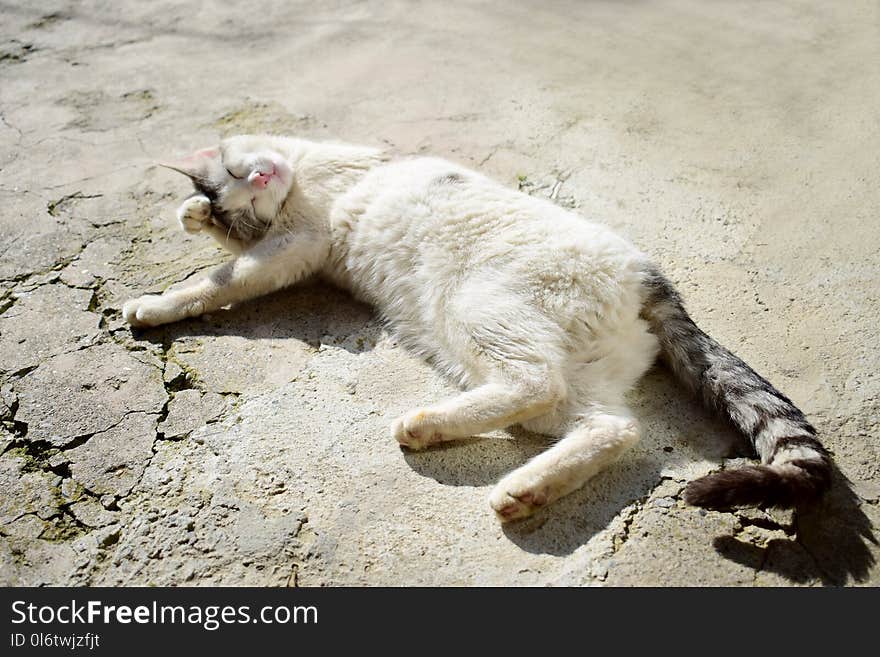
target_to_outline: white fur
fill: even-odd
[[[399,443],[415,449],[516,424],[561,438],[555,446],[500,481],[489,500],[502,521],[520,517],[578,488],[638,440],[639,431],[623,397],[654,361],[658,343],[640,317],[640,274],[646,257],[612,231],[548,202],[509,189],[458,165],[430,157],[389,162],[374,149],[275,137],[237,137],[221,144],[222,162],[237,178],[222,181],[221,199],[230,204],[251,202],[260,220],[272,220],[267,236],[250,244],[230,244],[204,216],[205,199],[193,196],[178,213],[186,231],[202,227],[238,256],[198,284],[182,291],[128,301],[122,312],[132,325],[155,325],[193,316],[286,286],[315,271],[376,306],[407,346],[437,363],[440,369],[467,389],[457,397],[409,413],[392,424],[392,435]],[[247,189],[247,177],[257,164],[282,166],[286,173],[263,190]]]

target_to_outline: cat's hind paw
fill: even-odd
[[[510,476],[502,480],[492,491],[489,498],[490,505],[501,522],[506,522],[527,517],[531,515],[550,501],[546,488],[540,485],[536,486],[520,486],[514,481],[509,481]]]
[[[211,207],[209,199],[202,195],[196,195],[185,200],[177,210],[177,214],[179,222],[184,231],[191,234],[197,233],[201,231],[210,223],[211,215]]]
[[[430,414],[425,411],[416,411],[399,418],[392,423],[391,430],[392,437],[402,446],[415,450],[423,449],[431,445],[443,442],[449,439],[438,431],[437,425],[431,418]]]

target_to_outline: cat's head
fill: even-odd
[[[255,237],[270,225],[279,211],[291,188],[293,181],[293,172],[279,140],[269,136],[237,136],[224,139],[218,147],[203,149],[187,157],[163,165],[189,177],[197,190],[210,200],[214,219],[240,233],[243,238]]]

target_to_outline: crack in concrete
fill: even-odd
[[[18,300],[19,299],[12,294],[12,288],[7,288],[9,289],[4,290],[0,299],[0,316],[2,316],[5,312],[11,308],[17,303]]]
[[[24,512],[5,522],[4,525],[10,525],[28,515],[33,515],[47,522],[60,518],[66,515],[78,525],[89,530],[94,529],[83,523],[70,511],[70,507],[86,497],[99,501],[106,510],[113,510],[102,502],[102,496],[89,489],[86,485],[74,478],[69,468],[69,461],[52,462],[58,455],[84,444],[95,435],[104,432],[96,432],[92,434],[87,434],[62,447],[57,447],[46,441],[27,441],[23,435],[12,441],[1,454],[7,454],[16,449],[26,459],[22,472],[39,471],[59,477],[62,481],[57,485],[56,504],[51,507],[57,510],[43,518],[37,511]],[[62,499],[68,496],[64,491],[64,482],[70,480],[76,484],[76,496],[66,501]],[[57,541],[58,536],[48,539],[44,535],[51,531],[52,527],[48,527],[36,538]],[[62,528],[56,528],[58,532],[64,533]]]
[[[654,494],[661,485],[667,481],[674,481],[678,483],[682,483],[680,480],[670,476],[662,475],[654,486],[644,495],[634,500],[621,510],[617,517],[623,516],[622,520],[623,524],[621,531],[612,536],[612,551],[602,556],[606,557],[615,555],[629,539],[630,531],[632,525],[638,515],[646,508],[645,504]],[[680,499],[681,491],[674,494],[665,495],[674,499]]]
[[[107,171],[77,179],[72,180],[57,184],[44,186],[44,189],[51,190],[59,189],[83,182],[97,180],[121,171],[137,167],[140,168],[144,165],[140,163],[134,163],[136,164],[124,165]]]
[[[15,131],[18,135],[18,140],[17,144],[19,144],[23,138],[23,134],[21,130],[10,122],[2,111],[0,111],[0,121],[9,128]]]
[[[62,206],[67,202],[74,200],[100,198],[104,196],[103,194],[85,194],[79,190],[63,196],[59,199],[55,201],[50,201],[47,205],[47,211],[50,216],[55,217],[59,215],[61,206]]]
[[[618,552],[625,544],[628,541],[631,527],[637,515],[643,508],[643,502],[648,496],[632,503],[621,511],[626,514],[623,518],[623,523],[622,530],[612,537],[612,556]]]
[[[28,430],[28,426],[26,423],[16,420],[16,416],[19,406],[19,401],[16,395],[10,402],[3,402],[4,412],[0,418],[0,422],[13,438],[0,453],[2,455],[14,447],[16,440],[24,438]],[[9,394],[15,395],[14,390],[10,389]]]
[[[76,253],[56,261],[50,266],[42,270],[23,273],[9,278],[0,278],[0,282],[5,282],[17,284],[13,292],[25,292],[17,288],[25,285],[30,279],[40,276],[46,276],[63,269],[80,257],[87,245],[87,241],[83,240],[79,245]],[[0,255],[3,255],[15,246],[15,242],[19,237],[12,239],[12,241]],[[53,283],[56,279],[38,282],[32,289],[47,284]]]

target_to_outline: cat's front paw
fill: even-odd
[[[394,421],[391,428],[392,437],[402,446],[415,450],[423,449],[433,444],[448,440],[439,430],[438,424],[432,414],[426,411],[416,411]]]
[[[161,295],[145,295],[124,303],[122,310],[123,319],[134,327],[151,327],[175,321],[181,318],[176,306],[168,298]]]
[[[490,494],[489,502],[499,519],[504,522],[526,517],[531,515],[540,508],[549,503],[551,499],[547,486],[538,481],[530,481],[532,479],[515,471],[499,482]]]
[[[185,200],[178,209],[177,213],[179,222],[184,231],[191,234],[197,233],[201,231],[210,223],[211,215],[211,206],[208,198],[201,195],[196,195]]]

